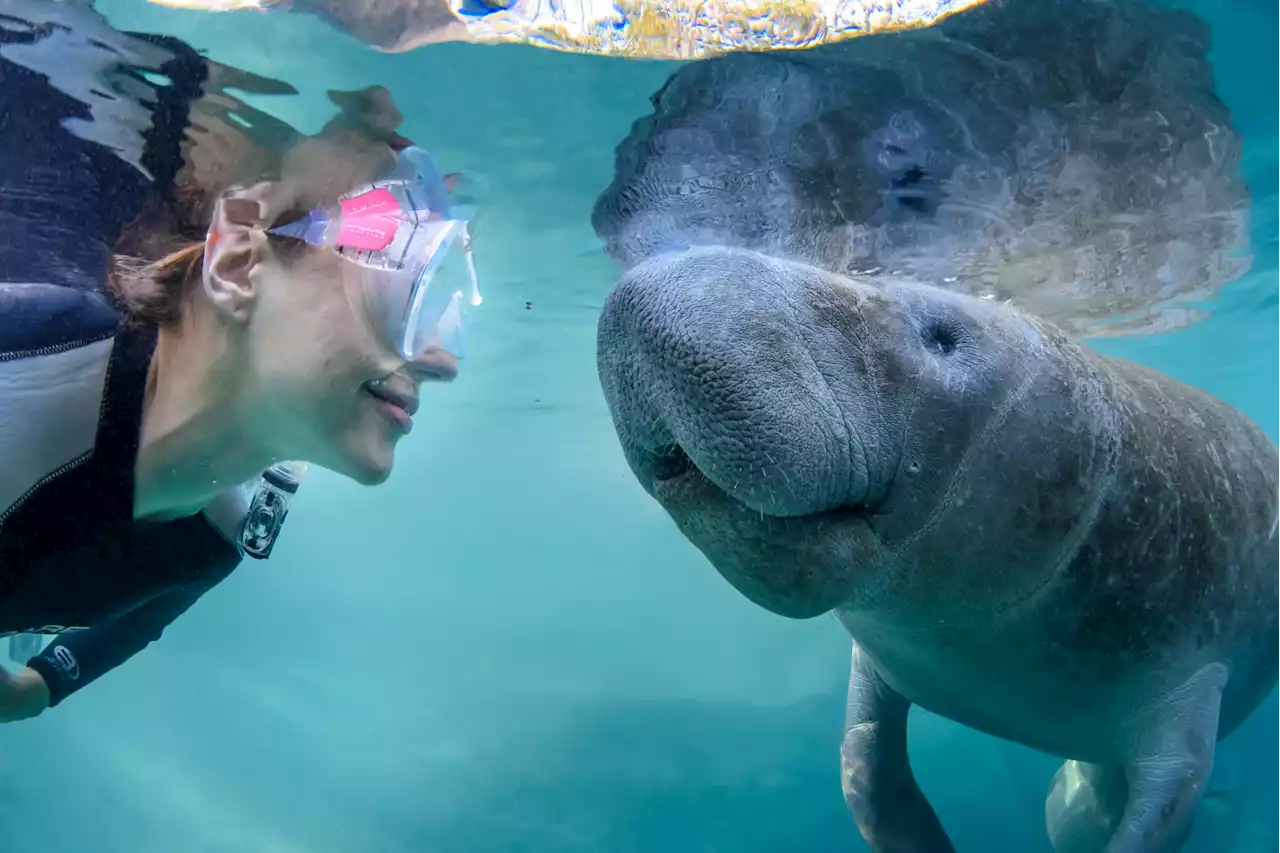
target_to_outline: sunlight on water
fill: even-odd
[[[559,50],[615,56],[694,59],[733,49],[806,48],[869,34],[927,26],[985,0],[676,0],[601,0],[492,2],[422,0],[411,15],[390,15],[386,21],[361,20],[343,0],[322,0],[293,6],[350,24],[363,39],[383,49],[401,51],[440,41],[466,41],[485,44],[518,43]],[[273,9],[279,0],[149,0],[160,5],[218,12]]]
[[[435,45],[399,55],[371,51],[312,17],[164,9],[136,0],[97,3],[118,28],[175,35],[222,63],[294,85],[297,96],[235,93],[304,133],[316,133],[335,112],[326,92],[384,85],[406,117],[400,132],[434,153],[443,170],[483,174],[491,196],[474,241],[486,301],[471,332],[471,356],[458,383],[426,392],[419,425],[386,486],[367,491],[317,471],[301,492],[271,563],[246,565],[164,633],[166,639],[45,718],[0,730],[0,849],[8,853],[420,853],[712,851],[813,853],[865,849],[844,809],[836,752],[848,665],[847,640],[833,620],[793,622],[770,615],[731,591],[634,482],[620,453],[595,373],[595,320],[617,273],[591,229],[591,206],[613,176],[614,150],[676,63],[627,62],[520,46]],[[1252,270],[1213,303],[1210,319],[1174,334],[1096,342],[1099,349],[1156,367],[1228,399],[1277,436],[1280,389],[1277,296],[1277,100],[1275,66],[1275,8],[1242,2],[1199,9],[1215,26],[1219,87],[1245,140],[1244,171],[1252,190]],[[1042,798],[1057,762],[920,713],[913,719],[913,765],[959,849],[1046,853]],[[1220,750],[1213,784],[1231,789],[1231,805],[1207,810],[1186,853],[1264,853],[1277,850],[1275,695]],[[543,36],[555,48],[588,37],[596,23],[582,19],[580,36]]]

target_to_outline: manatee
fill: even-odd
[[[893,274],[1022,307],[1074,334],[1091,337],[1173,330],[1204,317],[1200,302],[1249,269],[1249,190],[1240,173],[1241,140],[1215,91],[1207,25],[1194,15],[1130,0],[1034,0],[980,5],[923,30],[876,35],[810,50],[736,54],[684,65],[653,97],[653,113],[638,120],[618,150],[614,180],[597,203],[592,222],[610,254],[628,267],[657,254],[700,245],[735,245],[849,275]]]
[[[606,300],[598,330],[598,370],[622,449],[637,479],[726,580],[751,601],[775,613],[800,620],[833,611],[854,640],[842,758],[844,793],[864,837],[876,853],[940,853],[953,849],[907,763],[906,722],[912,704],[975,729],[1089,766],[1094,777],[1124,778],[1097,796],[1123,795],[1105,853],[1169,853],[1180,848],[1213,763],[1215,742],[1233,732],[1271,691],[1277,679],[1277,452],[1261,429],[1238,411],[1203,391],[1131,362],[1105,357],[1018,308],[905,279],[851,277],[733,247],[699,247],[646,260],[626,273]]]
[[[1214,396],[1135,363],[1103,356],[1082,341],[1095,319],[1152,308],[1132,329],[1168,328],[1160,275],[1217,288],[1248,192],[1236,180],[1230,119],[1211,94],[1195,19],[1127,3],[1064,2],[972,10],[927,32],[864,38],[831,55],[728,56],[679,69],[619,148],[614,182],[599,197],[592,222],[622,272],[598,319],[599,377],[623,453],[637,480],[724,578],[755,605],[796,620],[833,613],[854,641],[841,758],[844,797],[874,853],[946,853],[954,848],[910,770],[907,718],[912,704],[982,732],[1065,759],[1046,802],[1048,828],[1061,853],[1171,853],[1183,848],[1212,768],[1216,743],[1236,729],[1277,685],[1280,460],[1273,442],[1252,420]],[[956,175],[981,173],[1008,190],[999,206],[971,194],[979,223],[943,216],[959,200]],[[1104,239],[1119,222],[1125,241]]]

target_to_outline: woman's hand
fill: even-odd
[[[49,707],[50,693],[47,684],[39,673],[28,667],[24,667],[12,673],[0,665],[0,723],[17,721],[37,716]]]

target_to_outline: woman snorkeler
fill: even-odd
[[[383,482],[392,470],[396,444],[411,428],[421,382],[454,379],[463,314],[475,297],[465,220],[427,155],[394,132],[401,118],[380,90],[331,95],[345,111],[318,136],[299,139],[274,161],[273,179],[230,183],[228,162],[254,159],[229,144],[238,125],[212,120],[228,99],[213,78],[231,73],[172,39],[120,34],[82,4],[31,3],[32,20],[0,19],[0,352],[0,635],[56,635],[13,673],[0,666],[0,722],[33,717],[132,657],[246,557],[269,555],[303,459],[368,485]],[[138,66],[169,78],[146,98],[97,97],[101,92],[136,93],[143,82]],[[94,69],[69,71],[81,58]]]

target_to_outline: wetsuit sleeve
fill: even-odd
[[[50,690],[52,708],[68,696],[125,662],[161,636],[165,628],[223,578],[219,577],[172,590],[116,618],[84,630],[60,634],[44,651],[29,660],[27,664],[44,678]]]

